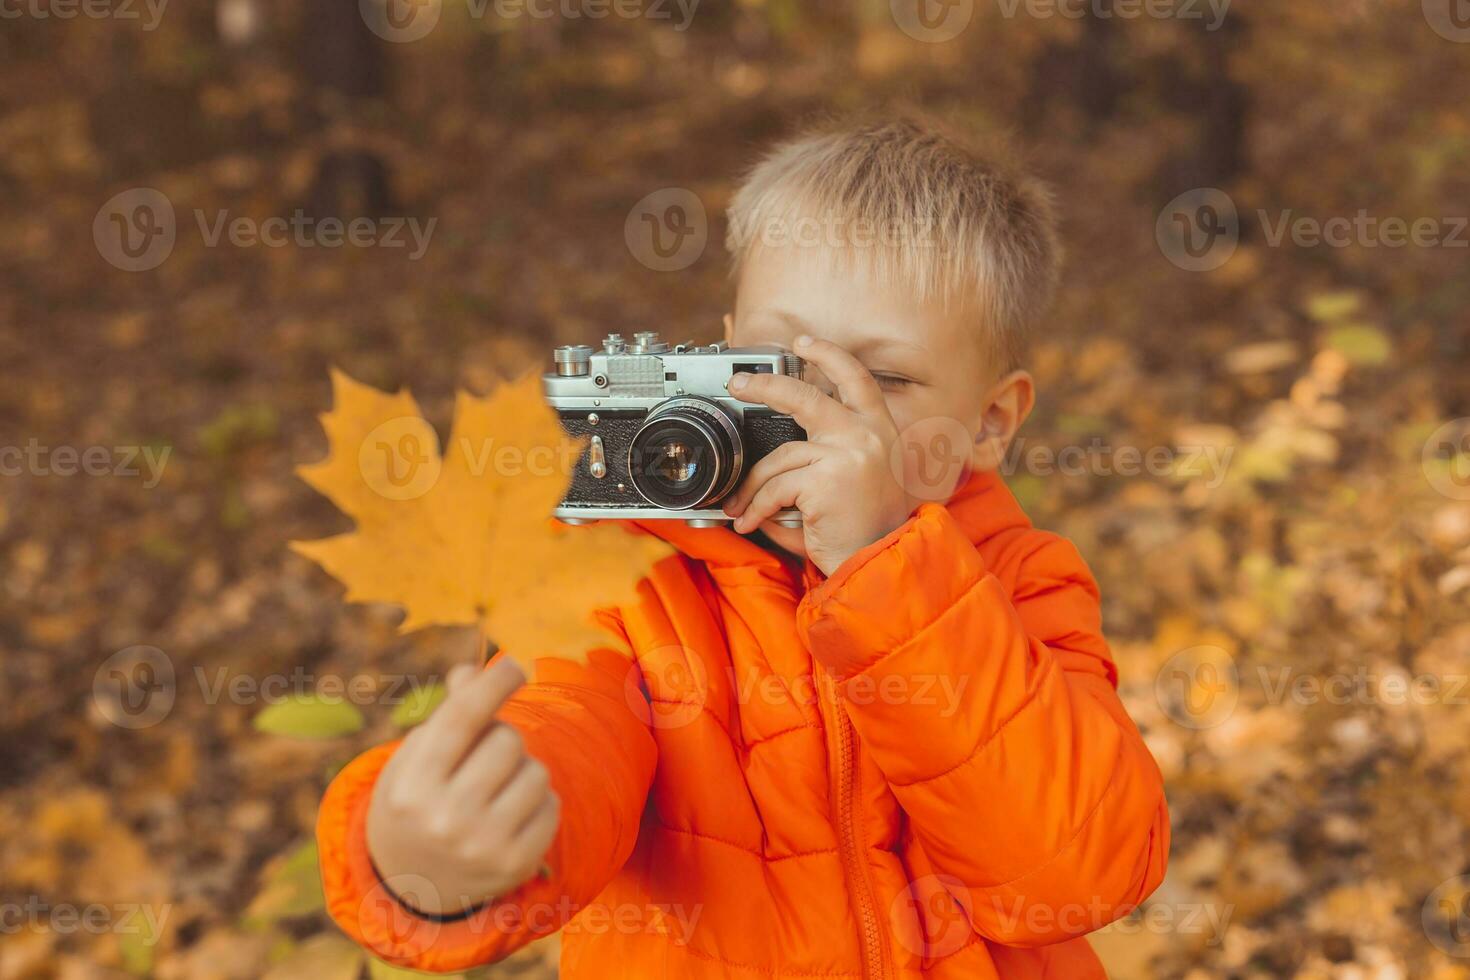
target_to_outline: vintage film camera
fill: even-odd
[[[607,335],[600,350],[584,345],[557,347],[553,353],[555,369],[543,377],[545,395],[569,434],[588,438],[588,446],[577,463],[568,492],[554,515],[567,523],[587,523],[602,519],[682,519],[692,526],[708,527],[729,521],[718,506],[753,464],[785,442],[805,440],[806,433],[790,416],[733,398],[725,388],[731,376],[739,372],[778,374],[801,378],[802,359],[777,347],[728,348],[723,342],[705,346],[663,343],[655,332],[638,332],[630,345],[618,334]],[[800,512],[786,509],[775,517],[784,526],[800,526]]]

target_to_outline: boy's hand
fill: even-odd
[[[803,337],[796,340],[795,353],[819,368],[837,386],[840,402],[803,380],[779,375],[738,374],[729,383],[730,394],[744,401],[765,404],[794,417],[808,433],[808,441],[784,444],[753,466],[743,482],[723,505],[726,514],[736,518],[735,531],[747,534],[781,510],[793,506],[802,512],[807,556],[828,576],[851,555],[901,526],[921,501],[907,492],[891,469],[890,452],[899,435],[878,383],[856,358],[834,343]]]
[[[526,681],[519,667],[509,657],[482,671],[464,664],[449,671],[449,694],[428,720],[410,733],[378,777],[369,806],[366,829],[369,852],[387,886],[419,912],[454,915],[486,900],[506,894],[537,873],[558,829],[560,801],[551,789],[547,768],[528,755],[517,729],[494,718],[499,706]]]

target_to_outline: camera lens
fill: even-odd
[[[737,423],[716,403],[701,398],[687,397],[672,399],[656,407],[634,436],[629,448],[629,470],[635,490],[650,503],[667,510],[688,510],[713,503],[731,491],[740,473],[742,449]]]
[[[649,476],[663,485],[677,491],[685,489],[692,485],[702,468],[699,461],[699,448],[677,439],[662,443],[659,447],[657,458],[650,463]]]

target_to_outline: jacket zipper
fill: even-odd
[[[888,949],[877,909],[877,903],[858,825],[856,812],[857,776],[854,746],[855,734],[850,720],[838,701],[834,682],[819,665],[815,670],[822,678],[821,687],[825,690],[830,711],[829,728],[833,761],[833,795],[834,817],[845,880],[858,908],[865,980],[886,980],[891,974]]]

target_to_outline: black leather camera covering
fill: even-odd
[[[633,489],[627,465],[628,448],[634,436],[647,417],[647,411],[606,411],[598,409],[599,423],[594,426],[587,421],[589,411],[583,410],[563,414],[561,420],[564,429],[573,436],[582,437],[600,436],[603,441],[607,475],[599,480],[590,475],[586,451],[577,462],[564,504],[568,506],[624,506],[654,508]],[[756,462],[784,443],[805,440],[807,434],[791,417],[768,410],[746,411],[741,432],[744,449],[744,466],[747,471]],[[620,483],[626,488],[621,494],[617,489]]]

